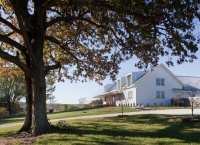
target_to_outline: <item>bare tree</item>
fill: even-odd
[[[184,102],[180,95],[178,95],[174,98],[173,102],[177,103],[180,107]]]
[[[192,118],[193,121],[194,117],[194,114],[193,113],[195,109],[200,107],[200,97],[196,97],[197,94],[199,94],[199,89],[198,88],[193,86],[189,84],[185,86],[185,89],[188,96],[191,107],[192,115],[191,114]],[[199,86],[199,82],[195,84],[197,85],[195,86]]]
[[[153,103],[153,104],[156,108],[156,105],[158,98],[154,96],[151,96],[150,98]]]
[[[86,101],[86,97],[84,98],[79,98],[78,100],[81,107],[83,107]]]

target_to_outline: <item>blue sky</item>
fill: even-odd
[[[103,86],[101,86],[95,82],[92,81],[84,83],[80,82],[75,83],[72,83],[67,80],[63,83],[64,82],[59,83],[56,83],[56,91],[54,92],[56,103],[69,104],[79,104],[78,99],[86,97],[86,103],[88,103],[92,100],[94,96],[101,94],[103,91]],[[180,65],[176,64],[175,56],[173,59],[174,59],[174,67],[168,67],[170,71],[176,75],[183,76],[195,76],[200,77],[200,53],[199,51],[196,55],[199,59],[196,60],[192,63],[184,63]],[[122,64],[121,63],[121,68],[119,71],[118,77],[126,76],[127,73],[140,70],[133,66],[137,61],[138,60],[134,58]],[[160,58],[160,62],[158,63],[162,63],[167,66],[165,63],[167,57],[162,57],[164,58]],[[107,79],[103,81],[103,84],[111,83],[112,82],[108,77]]]

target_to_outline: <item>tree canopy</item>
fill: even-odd
[[[33,133],[37,134],[45,132],[49,127],[45,111],[46,87],[45,76],[51,72],[56,77],[61,80],[63,76],[70,80],[81,80],[90,79],[98,82],[109,75],[113,80],[118,72],[120,63],[135,56],[139,58],[139,62],[135,62],[138,68],[146,67],[150,64],[157,65],[160,56],[169,55],[168,65],[173,65],[172,56],[178,56],[178,64],[187,61],[191,62],[197,58],[194,53],[198,50],[196,37],[193,33],[195,26],[195,19],[199,21],[198,0],[162,0],[164,1],[156,0],[22,0],[0,0],[0,39],[1,43],[0,52],[0,57],[15,64],[22,69],[25,74],[26,78],[27,93],[29,97],[29,106],[33,105],[31,110],[30,106],[28,112],[32,114],[29,123],[26,124],[26,129],[32,129]]]
[[[141,68],[146,66],[150,63],[157,65],[160,56],[168,55],[173,56],[179,56],[178,63],[189,61],[196,59],[195,53],[197,49],[196,39],[193,33],[194,27],[194,17],[199,18],[197,1],[186,1],[182,0],[174,1],[144,1],[138,0],[130,1],[118,0],[114,1],[98,0],[81,1],[77,0],[47,0],[35,1],[24,0],[22,5],[19,0],[1,0],[1,20],[2,28],[1,33],[2,47],[8,51],[14,52],[22,56],[27,55],[37,63],[31,43],[34,42],[35,37],[39,37],[33,29],[39,29],[44,30],[45,34],[41,41],[44,43],[43,58],[45,59],[46,73],[50,70],[56,68],[63,68],[63,74],[69,79],[73,80],[80,76],[96,80],[100,80],[109,74],[113,78],[117,74],[119,67],[119,62],[130,59],[133,55],[137,56],[140,60],[136,65]],[[21,59],[17,60],[17,56],[10,57],[2,52],[1,57],[8,59],[22,68],[28,74],[32,73],[28,70],[22,62]],[[32,24],[35,15],[38,15],[37,24]],[[173,64],[170,58],[167,64]]]

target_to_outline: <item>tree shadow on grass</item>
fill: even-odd
[[[97,119],[91,122],[91,121],[80,120],[70,125],[66,122],[61,123],[59,127],[62,129],[55,128],[52,132],[60,134],[65,136],[58,139],[54,138],[50,138],[50,141],[55,141],[72,142],[77,141],[76,145],[77,144],[81,144],[82,141],[84,145],[86,137],[88,143],[105,144],[123,144],[128,142],[132,139],[143,138],[162,138],[162,139],[157,141],[158,144],[168,144],[172,141],[170,139],[174,139],[178,140],[178,143],[200,143],[200,128],[199,130],[200,124],[198,123],[193,124],[189,123],[183,123],[177,120],[177,118],[183,118],[183,116],[158,115],[135,115],[137,116],[132,116],[120,118],[117,117]],[[162,141],[163,137],[169,139],[167,142]],[[73,136],[72,138],[66,137],[66,134]],[[154,126],[151,128],[144,129],[148,126]],[[159,127],[155,129],[156,125]],[[159,126],[163,126],[160,129]]]
[[[58,111],[51,113],[47,112],[47,114],[57,114],[62,113],[71,112],[84,111],[96,109],[101,109],[104,107],[89,107],[87,108],[78,108],[71,110],[62,111]]]
[[[25,115],[24,114],[20,114],[18,115],[8,116],[4,116],[0,117],[0,125],[8,123],[11,123],[16,122],[14,123],[19,122],[20,122],[24,121],[25,117]]]

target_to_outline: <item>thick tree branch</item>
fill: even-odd
[[[26,50],[25,47],[22,46],[22,45],[15,41],[6,36],[0,34],[0,41],[4,42],[12,46],[13,46],[19,50],[23,53],[25,54]]]
[[[108,27],[104,25],[100,25],[86,18],[83,18],[83,15],[82,14],[78,16],[80,17],[70,17],[72,16],[64,17],[58,17],[48,22],[46,25],[47,28],[57,23],[64,21],[68,22],[77,20],[81,20],[89,23],[99,28],[104,28],[111,31],[116,38],[119,39],[119,37],[118,37],[113,29]],[[88,11],[84,12],[87,13],[88,13]]]
[[[42,7],[45,12],[47,9],[50,9],[48,8],[56,4],[57,2],[57,0],[47,0],[42,6]]]
[[[114,30],[110,27],[110,28],[104,25],[100,25],[96,23],[91,20],[84,18],[80,19],[84,21],[85,21],[99,28],[104,28],[111,31],[118,40],[119,38],[116,34]]]
[[[62,16],[60,17],[58,17],[46,23],[46,28],[47,28],[55,24],[63,21],[68,22],[76,20],[82,20],[82,19],[85,14],[89,13],[89,10],[87,10],[81,14],[78,15],[78,17],[73,17],[69,15],[65,17],[63,16],[62,15],[62,14],[55,10],[51,10],[50,8],[50,10],[55,12],[59,14],[60,15]]]
[[[55,24],[63,21],[68,22],[70,22],[76,20],[80,20],[80,18],[78,17],[66,16],[68,17],[58,17],[46,23],[46,28],[47,28]]]
[[[18,57],[13,56],[7,53],[0,49],[0,57],[15,64],[20,68],[30,77],[32,76],[31,70],[22,62],[20,61]]]
[[[46,36],[46,39],[49,40],[49,41],[54,43],[60,46],[62,49],[67,51],[76,61],[78,63],[79,60],[78,59],[71,51],[70,53],[70,49],[65,46],[67,45],[62,44],[60,41],[55,38],[51,36]]]
[[[8,21],[4,19],[1,17],[0,18],[0,22],[4,23],[6,25],[11,28],[11,29],[19,34],[21,34],[21,31],[13,25]]]
[[[24,21],[23,23],[22,17],[24,14],[24,10],[21,10],[19,6],[19,2],[17,1],[12,0],[13,9],[14,9],[16,16],[18,20],[19,27],[22,33],[22,35],[26,45],[28,53],[30,56],[33,62],[36,64],[37,62],[33,53],[32,48],[30,42],[28,38],[29,38],[24,26]],[[23,14],[20,13],[20,10],[23,11]],[[27,0],[26,3],[28,2]]]
[[[59,15],[64,17],[62,13],[55,9],[53,9],[49,8],[48,10],[52,12],[54,12]]]
[[[49,66],[48,65],[45,69],[45,75],[46,75],[52,70],[58,69],[61,68],[61,63],[57,63],[57,64]]]

